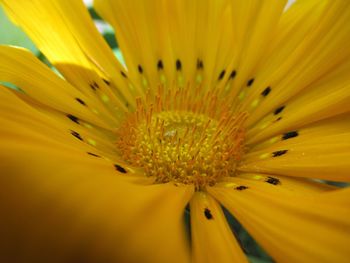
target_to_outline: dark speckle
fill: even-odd
[[[213,219],[213,215],[212,215],[210,210],[207,208],[205,208],[204,213],[205,217],[209,220]]]
[[[265,88],[263,92],[260,94],[265,97],[271,92],[271,87],[266,87],[268,88]]]
[[[81,105],[86,106],[86,103],[82,100],[79,98],[75,98],[75,100],[79,102]]]
[[[273,158],[274,157],[278,157],[283,155],[287,153],[289,151],[287,150],[278,150],[280,151],[276,151],[272,153]]]
[[[283,117],[279,117],[274,121],[276,122],[281,120],[282,118]]]
[[[224,70],[223,69],[219,75],[218,80],[222,80],[224,78],[226,71]]]
[[[285,140],[296,137],[300,134],[296,131],[293,131],[285,133],[282,137],[282,140]]]
[[[243,185],[239,185],[241,186],[235,187],[235,190],[239,190],[240,191],[248,189],[248,187]]]
[[[98,155],[90,152],[87,152],[87,154],[98,158],[100,158],[102,157]]]
[[[106,79],[103,79],[104,83],[109,86],[110,85],[110,81]]]
[[[267,177],[265,181],[266,182],[273,185],[277,185],[281,183],[279,179],[272,177]]]
[[[95,92],[98,88],[99,90],[99,86],[95,81],[91,84],[90,83],[91,90],[92,88]]]
[[[204,67],[203,61],[199,59],[197,61],[197,68],[198,70],[202,70]]]
[[[180,71],[182,69],[182,65],[180,60],[178,58],[176,61],[176,70]]]
[[[115,169],[120,172],[123,173],[127,173],[127,171],[125,170],[126,169],[121,166],[117,164],[114,164]]]
[[[141,65],[138,65],[138,70],[141,75],[143,73],[143,69]]]
[[[122,77],[127,78],[127,75],[124,73],[126,72],[120,71],[120,75],[121,73]]]
[[[236,70],[233,70],[230,75],[230,79],[236,78],[235,77],[237,73]]]
[[[276,115],[280,113],[284,110],[285,106],[282,106],[278,108],[274,111],[274,115]]]
[[[254,82],[254,78],[253,78],[249,80],[248,79],[247,85],[248,87],[252,86]]]
[[[82,141],[83,141],[83,139],[79,133],[75,131],[71,130],[70,133],[71,131],[71,135],[72,135],[78,139]]]
[[[76,117],[76,116],[69,114],[67,115],[66,115],[70,120],[78,124],[79,124],[79,118]]]
[[[158,60],[157,66],[158,70],[163,70],[164,68],[164,66],[162,60]]]

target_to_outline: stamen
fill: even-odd
[[[219,100],[214,90],[204,94],[202,87],[190,88],[172,88],[166,89],[160,85],[156,95],[147,94],[145,99],[137,98],[136,103],[136,112],[129,117],[117,132],[118,136],[117,147],[124,160],[133,166],[143,168],[146,176],[154,177],[156,183],[166,183],[171,181],[184,184],[193,184],[197,190],[213,185],[222,177],[234,176],[236,169],[244,150],[244,137],[245,133],[244,124],[247,117],[246,113],[229,111],[231,107],[225,101]]]

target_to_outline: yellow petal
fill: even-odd
[[[0,81],[8,82],[13,84],[20,88],[27,94],[36,100],[47,106],[51,107],[68,114],[72,114],[80,118],[100,126],[110,128],[116,121],[106,110],[93,100],[59,77],[55,74],[32,54],[24,49],[4,46],[0,46],[0,56],[1,60],[0,69]],[[98,114],[93,112],[98,108]]]
[[[245,89],[253,83],[257,68],[269,48],[271,40],[276,36],[274,36],[285,5],[287,1],[283,0],[276,1],[272,4],[268,1],[260,1],[250,0],[246,1],[236,0],[232,0],[232,23],[233,33],[235,36],[235,52],[232,63],[230,73],[234,70],[238,73],[230,89],[230,96],[236,96],[241,89]],[[251,80],[252,80],[251,84],[247,84]]]
[[[64,0],[49,1],[41,0],[30,1],[20,0],[0,0],[9,15],[31,38],[38,47],[49,60],[65,77],[69,82],[76,86],[87,94],[93,96],[95,91],[90,87],[96,82],[100,89],[97,91],[105,93],[122,109],[114,110],[114,114],[126,110],[125,103],[134,104],[132,93],[128,87],[129,82],[122,74],[123,69],[114,56],[113,53],[97,30],[87,10],[82,1],[74,0],[68,2]],[[113,108],[106,105],[113,112]],[[105,104],[101,98],[100,103]]]
[[[178,260],[185,262],[189,261],[188,246],[184,232],[183,211],[193,192],[192,187],[176,187],[170,184],[144,186],[145,180],[130,177],[134,173],[128,167],[124,167],[119,163],[114,163],[98,154],[93,147],[64,132],[54,119],[34,110],[5,89],[1,89],[0,140],[0,182],[3,188],[0,194],[0,207],[2,218],[0,226],[2,234],[0,238],[1,248],[6,247],[6,253],[1,255],[2,259],[11,262],[14,250],[20,262],[66,262],[70,261],[109,262],[119,261],[124,262],[163,262],[164,258],[169,258],[170,262]]]
[[[212,88],[212,84],[216,85],[228,72],[223,72],[230,61],[233,52],[231,27],[232,19],[231,8],[228,0],[211,1],[207,0],[183,1],[185,0],[171,1],[158,0],[154,1],[98,1],[94,2],[96,10],[115,28],[116,36],[132,78],[138,80],[137,84],[141,89],[154,88],[159,83],[166,85],[175,83],[180,86],[184,86],[190,83],[201,84],[206,88]]]
[[[303,128],[290,131],[272,138],[258,145],[246,154],[238,170],[249,172],[258,172],[285,175],[303,177],[307,177],[337,181],[350,181],[349,171],[350,165],[349,161],[350,157],[350,114],[344,114],[334,118],[325,120],[321,122]]]
[[[350,79],[348,73],[350,69],[350,60],[346,60],[345,62],[340,64],[327,74],[311,85],[302,93],[288,102],[275,108],[274,111],[263,118],[248,131],[247,138],[248,144],[254,144],[262,140],[282,132],[286,132],[292,129],[296,129],[305,125],[311,123],[350,111]]]
[[[248,262],[240,246],[232,233],[220,206],[212,197],[204,192],[196,192],[192,198],[190,203],[192,243],[193,255],[193,262],[203,263],[208,262],[218,262],[222,263],[227,262]]]
[[[185,186],[181,188],[169,185],[138,186],[124,182],[113,170],[96,164],[92,158],[55,150],[45,150],[25,147],[16,147],[10,146],[2,147],[0,155],[2,161],[0,166],[2,190],[0,196],[0,209],[2,213],[0,242],[4,250],[1,259],[12,263],[14,250],[19,262],[102,262],[164,262],[164,257],[169,262],[189,262],[189,248],[184,231],[183,218],[183,210],[191,195],[191,190]],[[8,151],[17,150],[10,155]]]
[[[246,188],[257,187],[264,184],[269,184],[272,186],[277,188],[282,191],[293,193],[293,192],[312,195],[316,193],[331,191],[337,189],[336,187],[317,181],[306,178],[297,178],[293,177],[283,176],[272,174],[250,173],[240,173],[233,177],[226,177],[221,180],[217,185],[218,186],[226,187],[232,189],[241,190],[245,190]]]
[[[347,262],[350,255],[348,247],[350,240],[349,234],[350,228],[349,216],[350,216],[349,204],[350,189],[344,189],[311,195],[304,195],[297,192],[289,192],[281,191],[279,188],[269,184],[260,185],[256,185],[242,191],[221,187],[214,187],[207,190],[230,211],[243,225],[253,237],[277,262]]]
[[[114,170],[115,175],[120,175],[127,180],[137,183],[150,184],[154,181],[150,178],[144,177],[142,171],[133,169],[116,155],[111,144],[111,137],[104,138],[106,135],[111,136],[110,132],[93,126],[79,119],[72,115],[64,115],[58,112],[42,107],[34,108],[29,104],[19,98],[16,93],[4,87],[0,86],[0,98],[2,102],[0,105],[0,137],[3,141],[2,145],[13,146],[12,153],[20,155],[22,151],[15,146],[22,145],[30,149],[34,147],[45,148],[56,148],[63,149],[67,154],[93,158],[97,158],[103,164],[110,169]],[[25,96],[21,95],[22,99]],[[20,152],[16,153],[17,149]]]
[[[325,5],[321,2],[324,7],[321,12],[315,7],[318,17],[308,33],[287,56],[281,57],[279,61],[273,60],[275,64],[273,68],[268,65],[269,60],[266,61],[267,65],[261,65],[262,68],[270,68],[270,71],[261,76],[255,78],[261,78],[261,82],[255,82],[262,88],[271,87],[271,91],[267,98],[262,101],[251,113],[249,123],[251,125],[267,114],[285,103],[289,99],[301,92],[307,92],[316,81],[320,85],[326,85],[327,76],[323,82],[318,80],[337,69],[340,64],[347,60],[350,53],[348,46],[350,45],[350,29],[347,24],[350,18],[350,3],[346,1],[327,1]],[[284,41],[284,45],[289,45],[289,41]],[[334,83],[328,83],[330,87]],[[245,108],[250,105],[244,105]],[[312,14],[311,19],[314,19]],[[294,40],[291,44],[294,45]]]

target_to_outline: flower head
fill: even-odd
[[[2,211],[0,254],[1,260],[20,262],[247,262],[247,258],[228,223],[228,210],[276,262],[345,262],[349,259],[350,203],[350,189],[330,186],[323,181],[350,181],[350,80],[349,76],[350,62],[350,3],[346,1],[317,0],[299,1],[285,9],[286,1],[200,0],[186,1],[148,0],[95,0],[95,8],[113,27],[127,66],[122,66],[98,32],[81,1],[0,0],[11,18],[25,30],[61,75],[56,74],[27,51],[7,46],[0,46],[0,82],[15,84],[22,91],[15,91],[0,87],[1,181],[0,207]],[[184,213],[190,213],[190,233],[185,232]]]

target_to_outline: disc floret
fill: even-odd
[[[242,113],[234,114],[226,110],[217,116],[216,104],[218,100],[214,96],[215,102],[210,109],[205,112],[197,100],[191,102],[178,90],[177,97],[188,103],[185,107],[179,103],[177,107],[172,107],[177,104],[172,102],[163,103],[158,94],[152,103],[144,103],[138,100],[138,107],[136,113],[129,117],[119,131],[118,147],[123,158],[134,166],[143,168],[145,175],[154,177],[156,183],[164,183],[171,182],[195,185],[196,189],[200,189],[208,185],[214,185],[220,178],[234,175],[243,150],[244,130],[243,126],[246,115]],[[173,101],[177,102],[175,97]]]

